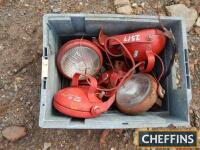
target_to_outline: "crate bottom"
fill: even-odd
[[[111,112],[112,111],[105,113],[100,116],[96,118],[86,119],[75,119],[70,117],[64,116],[51,116],[46,120],[40,120],[40,127],[45,128],[56,128],[77,129],[104,129],[125,128],[136,128],[140,127],[141,128],[162,127],[167,127],[172,124],[175,126],[189,126],[189,123],[186,121],[180,120],[180,118],[173,117],[169,115],[170,114],[166,111],[160,112],[147,112],[143,114],[135,116],[131,116],[125,115],[119,112],[115,111]]]

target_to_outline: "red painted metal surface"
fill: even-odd
[[[124,61],[115,61],[113,68],[114,67],[113,69],[110,69],[101,74],[101,75],[98,80],[98,84],[100,85],[104,85],[103,86],[112,88],[116,86],[120,79],[122,79],[128,70],[126,66]]]
[[[98,116],[102,113],[108,110],[109,108],[113,103],[115,99],[115,94],[112,95],[107,101],[103,102],[97,97],[97,93],[100,93],[97,89],[97,83],[96,79],[91,76],[87,75],[87,77],[89,80],[91,85],[85,85],[83,86],[79,85],[79,81],[78,81],[80,74],[75,74],[73,78],[71,87],[66,88],[59,91],[54,95],[54,99],[53,104],[56,109],[60,112],[66,115],[79,118],[90,118]]]
[[[144,66],[139,69],[143,72],[148,72],[152,71],[153,68],[155,63],[155,54],[159,54],[164,48],[166,41],[166,37],[162,31],[157,29],[144,29],[132,33],[119,35],[111,36],[117,39],[122,43],[123,43],[126,48],[128,49],[135,61],[139,62],[140,61],[146,61],[146,67]],[[118,55],[123,52],[118,48],[115,47],[120,43],[115,40],[111,39],[108,44],[108,46],[110,50],[110,52],[116,55]],[[99,42],[100,44],[105,46],[105,42],[108,37],[104,34],[102,30],[101,30],[99,34]]]

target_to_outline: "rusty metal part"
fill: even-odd
[[[132,114],[130,115],[141,113],[147,111],[157,102],[158,96],[157,91],[158,87],[158,83],[156,81],[151,75],[147,74],[143,74],[139,73],[140,74],[136,74],[131,78],[117,91],[116,98],[116,104],[120,111],[127,114]],[[159,101],[158,105],[162,104]]]

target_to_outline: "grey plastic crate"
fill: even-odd
[[[171,28],[175,36],[178,49],[181,83],[179,89],[176,85],[176,76],[177,72],[174,66],[172,72],[169,76],[164,84],[167,95],[164,101],[164,105],[160,111],[156,112],[147,112],[141,115],[131,116],[125,115],[116,110],[110,110],[107,112],[96,118],[88,119],[76,119],[65,116],[55,111],[52,105],[52,100],[53,96],[63,85],[67,81],[63,81],[57,71],[55,63],[55,57],[62,43],[73,37],[88,36],[97,36],[100,27],[103,27],[105,33],[111,35],[131,32],[139,29],[160,27],[158,21],[157,17],[151,16],[135,16],[107,14],[46,14],[43,19],[43,54],[42,61],[41,92],[39,124],[41,128],[57,128],[80,129],[93,129],[116,128],[132,128],[155,127],[166,127],[172,124],[176,126],[189,126],[189,117],[188,108],[192,96],[191,91],[191,85],[188,64],[188,54],[185,24],[183,22],[181,18],[177,17],[161,17],[162,21],[167,28]],[[162,55],[165,65],[167,65],[171,51],[170,43],[169,45],[168,43]]]

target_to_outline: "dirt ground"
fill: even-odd
[[[16,125],[25,126],[28,131],[27,135],[23,138],[15,142],[10,142],[4,138],[0,132],[0,149],[31,149],[36,150],[43,149],[44,145],[51,144],[50,149],[88,149],[108,149],[112,150],[125,149],[134,149],[133,138],[133,130],[115,130],[108,134],[105,143],[100,146],[99,144],[99,140],[102,130],[68,130],[46,129],[42,129],[38,126],[39,110],[39,103],[40,95],[39,91],[40,87],[41,65],[42,45],[42,16],[47,13],[56,12],[76,12],[99,13],[115,13],[115,9],[112,0],[104,0],[100,1],[96,0],[17,0],[0,0],[0,131],[7,126]],[[190,63],[190,67],[192,82],[193,96],[191,108],[191,122],[192,126],[200,127],[200,116],[199,109],[200,104],[199,100],[200,94],[200,29],[195,26],[188,34],[188,39]],[[164,9],[163,5],[168,5],[180,2],[186,4],[191,7],[195,7],[200,6],[199,0],[165,0],[165,4],[160,5],[162,15],[166,13]],[[156,15],[156,5],[154,0],[147,0],[143,9],[135,14]],[[142,2],[141,0],[135,0],[138,4]]]

